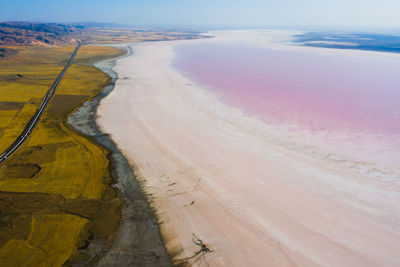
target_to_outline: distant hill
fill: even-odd
[[[20,22],[0,22],[0,45],[19,45],[17,44],[26,45],[59,45],[71,43],[71,44],[76,43],[76,39],[82,28],[74,25],[69,25],[54,23],[42,23]]]
[[[90,22],[74,22],[68,24],[71,25],[81,29],[86,28],[128,28],[133,26],[123,24],[113,23],[108,23]]]

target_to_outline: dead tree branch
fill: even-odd
[[[214,251],[209,248],[204,242],[193,233],[192,236],[192,240],[195,245],[199,247],[199,250],[194,253],[195,254],[191,256],[184,259],[182,259],[186,262],[190,261],[192,265],[197,262],[200,262],[204,260],[208,267],[210,265],[207,263],[205,258],[206,254],[214,252]]]

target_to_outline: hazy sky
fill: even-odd
[[[6,21],[13,20],[39,21],[74,22],[82,21],[109,22],[129,24],[168,25],[206,25],[249,26],[319,26],[370,27],[377,27],[400,28],[400,0],[196,0],[78,0],[0,0],[0,20]]]

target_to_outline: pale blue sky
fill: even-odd
[[[328,26],[351,27],[375,27],[400,28],[400,0],[197,0],[67,0],[0,0],[0,20],[5,21],[14,20],[37,21],[74,22],[80,21],[111,22],[127,24],[164,25],[197,25],[204,26],[215,25],[238,26],[312,26],[323,27]]]

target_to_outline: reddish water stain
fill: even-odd
[[[321,53],[316,50],[276,50],[255,46],[243,42],[186,44],[175,48],[176,56],[174,64],[177,68],[190,78],[216,92],[223,100],[240,107],[247,112],[260,117],[270,123],[296,124],[314,131],[335,129],[365,132],[381,132],[400,135],[400,59],[369,54]]]

